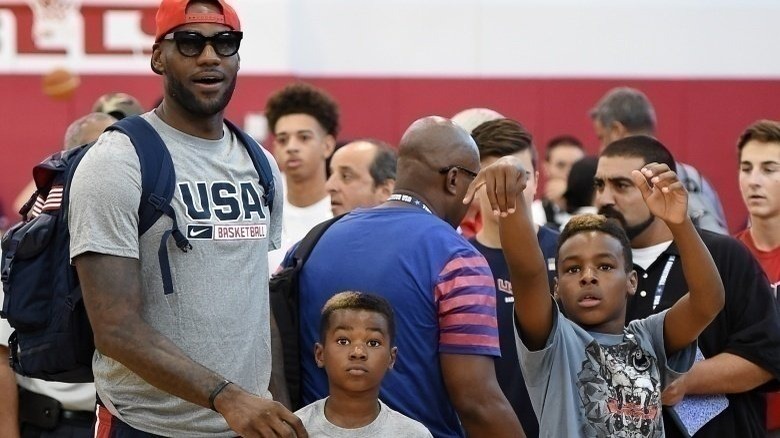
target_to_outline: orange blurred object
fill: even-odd
[[[80,86],[80,78],[75,74],[69,70],[62,68],[57,68],[46,74],[42,80],[42,89],[43,93],[55,100],[66,100],[72,97],[75,91]]]

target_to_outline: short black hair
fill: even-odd
[[[633,268],[632,253],[630,243],[625,231],[621,225],[617,220],[601,215],[588,213],[573,216],[566,224],[558,239],[558,243],[556,253],[556,266],[562,266],[558,262],[561,247],[567,240],[576,235],[584,232],[595,231],[603,233],[613,237],[620,242],[625,263],[625,271],[630,272]]]
[[[529,150],[531,154],[532,165],[537,169],[537,152],[533,144],[533,139],[531,134],[521,123],[511,119],[505,118],[486,121],[475,128],[471,134],[478,148],[481,160],[490,157],[496,157],[498,158]]]
[[[281,117],[292,114],[306,114],[316,119],[328,135],[332,135],[335,139],[339,130],[339,109],[334,99],[324,91],[304,82],[297,82],[288,85],[271,96],[266,104],[265,113],[271,133],[275,133],[276,124]]]
[[[560,136],[553,137],[547,144],[545,151],[545,161],[549,162],[551,153],[554,149],[560,146],[573,146],[579,149],[584,151],[584,147],[581,141],[577,138],[571,135],[558,135]]]
[[[330,326],[330,320],[333,313],[338,310],[363,310],[377,313],[383,315],[387,322],[389,342],[393,346],[395,337],[395,327],[394,312],[389,301],[382,297],[374,294],[354,291],[343,291],[335,295],[328,300],[323,307],[321,312],[320,331],[320,340],[324,343],[327,331]]]
[[[661,142],[654,138],[646,135],[633,135],[615,141],[611,143],[601,152],[600,156],[605,157],[626,157],[641,158],[645,164],[655,162],[667,165],[671,170],[676,172],[676,164],[674,158],[671,153]]]

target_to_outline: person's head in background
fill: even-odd
[[[482,123],[472,131],[472,135],[477,145],[480,156],[480,164],[483,168],[493,163],[502,157],[511,155],[517,157],[528,172],[528,176],[523,195],[529,216],[531,212],[530,208],[536,192],[538,175],[537,166],[537,153],[532,141],[532,136],[524,126],[517,121],[506,118],[502,118]],[[498,218],[493,214],[489,201],[485,195],[485,189],[481,188],[478,195],[484,230],[489,227],[497,232],[498,228]],[[477,236],[478,240],[482,231]]]
[[[775,232],[780,233],[780,122],[769,120],[759,120],[746,128],[739,138],[737,145],[739,156],[739,183],[743,201],[748,211],[751,223],[755,226],[757,223],[763,226],[773,223]]]
[[[628,87],[617,87],[607,92],[589,113],[596,134],[601,144],[601,149],[613,142],[631,135],[641,135],[654,136],[656,128],[656,115],[652,104],[645,94],[636,89]]]
[[[334,216],[351,211],[356,208],[370,208],[378,205],[386,201],[393,191],[395,185],[397,156],[395,152],[387,143],[373,139],[361,139],[350,142],[335,151],[330,161],[330,174],[325,187],[331,197],[331,206]]]
[[[594,180],[595,192],[595,203],[599,213],[618,220],[623,227],[634,248],[642,248],[658,244],[660,238],[671,238],[671,233],[665,223],[652,214],[643,198],[639,188],[634,184],[631,172],[653,162],[667,165],[671,171],[676,172],[677,168],[671,152],[659,141],[649,136],[638,135],[626,137],[609,144],[600,154]]]
[[[63,150],[68,150],[73,148],[96,140],[103,132],[106,128],[116,122],[116,118],[108,114],[100,112],[92,112],[76,120],[69,125],[65,132],[63,144]]]
[[[353,291],[345,291],[335,295],[326,302],[321,312],[320,329],[320,342],[315,344],[315,361],[318,366],[325,369],[328,376],[330,396],[337,397],[368,392],[373,392],[374,397],[378,396],[380,384],[386,372],[393,367],[396,359],[397,349],[394,345],[395,339],[395,322],[393,309],[389,302],[381,296]]]
[[[567,190],[567,179],[571,168],[574,163],[582,158],[585,154],[582,143],[575,137],[568,135],[561,135],[553,138],[549,141],[545,150],[545,159],[542,164],[542,168],[545,175],[544,192],[544,198],[556,203],[560,209],[565,208],[565,203],[563,197],[564,192]]]
[[[485,122],[498,119],[505,118],[502,114],[492,109],[479,107],[475,107],[462,110],[453,116],[451,120],[460,126],[470,134],[478,126]],[[470,205],[459,227],[460,233],[466,238],[470,238],[477,234],[482,228],[482,221],[479,202],[475,200]]]
[[[567,213],[571,214],[575,214],[587,212],[593,213],[597,212],[594,206],[595,198],[595,188],[593,182],[596,172],[598,164],[598,157],[592,156],[585,156],[573,164],[568,175],[566,184],[567,188],[563,196],[566,206]]]
[[[545,159],[542,166],[545,176],[547,180],[561,180],[566,181],[570,170],[573,164],[585,156],[584,148],[580,140],[575,137],[568,135],[563,135],[552,138],[548,143],[545,152]]]
[[[284,172],[289,187],[291,183],[315,183],[324,186],[326,179],[325,161],[333,153],[339,129],[339,110],[335,100],[324,91],[306,83],[297,82],[288,85],[275,93],[267,101],[265,111],[270,131],[273,135],[273,151],[280,168]]]
[[[103,95],[98,98],[93,105],[92,110],[93,113],[104,113],[110,115],[118,120],[128,117],[141,114],[145,112],[144,108],[136,98],[128,94],[119,92],[112,92]]]

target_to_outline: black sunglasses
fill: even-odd
[[[241,31],[227,31],[218,33],[208,37],[196,32],[190,31],[177,31],[163,37],[164,40],[171,40],[175,41],[177,48],[181,55],[188,57],[200,56],[207,43],[211,45],[217,55],[224,57],[229,57],[234,55],[238,52],[243,35]]]
[[[444,167],[439,169],[438,172],[441,174],[445,174],[449,172],[452,168],[462,171],[473,179],[479,174],[464,167],[456,165],[449,165],[451,166]]]

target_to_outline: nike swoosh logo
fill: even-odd
[[[193,230],[190,230],[190,237],[196,237],[210,230],[211,229],[205,228],[197,231]]]

